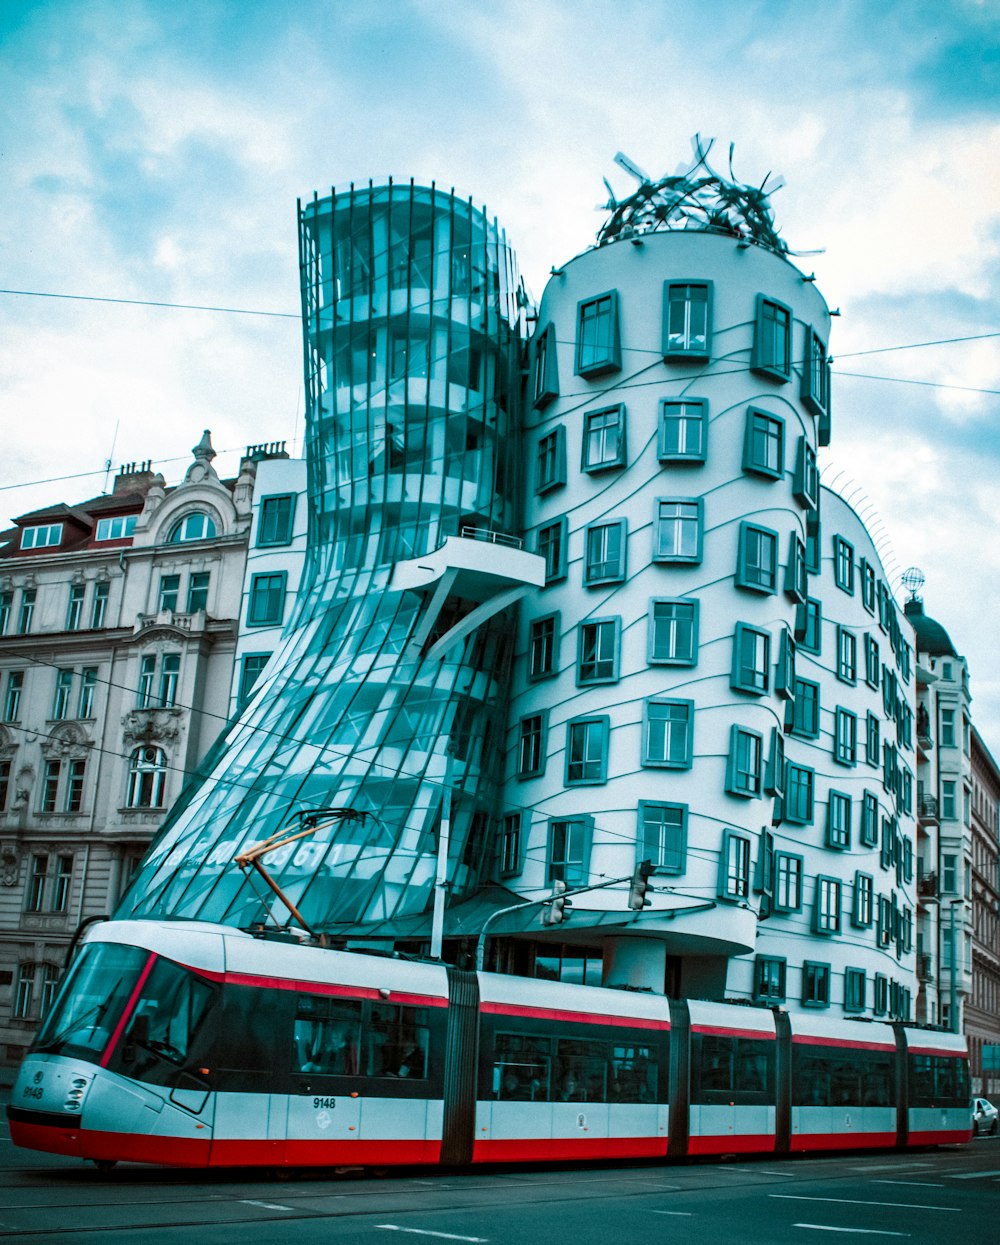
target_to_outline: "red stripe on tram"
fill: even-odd
[[[669,1022],[665,1019],[661,1020],[644,1017],[635,1017],[547,1008],[518,1004],[484,1001],[480,1004],[482,1013],[489,1014],[567,1022],[584,1023],[626,1028],[636,1028],[663,1031],[669,1030]]]

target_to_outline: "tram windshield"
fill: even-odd
[[[37,1053],[72,1055],[93,1059],[104,1050],[150,955],[147,950],[118,944],[92,943],[85,946],[68,974],[32,1048]]]

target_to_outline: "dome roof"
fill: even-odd
[[[922,599],[913,597],[904,604],[904,612],[914,629],[916,636],[916,649],[918,653],[925,653],[932,656],[959,656],[943,626],[929,617],[924,613]]]

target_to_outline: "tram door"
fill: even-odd
[[[287,1100],[286,1134],[288,1139],[286,1162],[351,1163],[350,1147],[362,1139],[362,1100],[356,1090],[345,1090],[345,1085],[356,1085],[360,1069],[362,1005],[360,1001],[303,994],[298,996],[293,1032],[290,1094]]]

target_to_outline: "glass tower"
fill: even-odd
[[[309,548],[302,586],[280,648],[243,712],[230,723],[173,810],[116,915],[195,918],[246,927],[264,918],[264,900],[284,919],[285,906],[235,865],[234,857],[312,810],[351,808],[358,816],[332,820],[266,858],[266,868],[312,929],[321,932],[402,932],[401,920],[428,911],[443,809],[451,808],[447,878],[452,902],[472,893],[485,873],[501,770],[505,703],[513,640],[509,606],[525,589],[516,567],[537,560],[512,548],[519,488],[518,388],[522,327],[515,261],[501,230],[469,202],[435,189],[389,183],[318,197],[299,208],[310,514]]]

